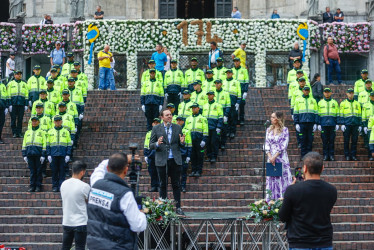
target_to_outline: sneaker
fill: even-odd
[[[187,188],[183,187],[181,188],[181,192],[186,193],[186,189]]]
[[[176,214],[181,216],[185,216],[185,215],[182,209],[181,208],[177,208],[176,210]]]
[[[17,134],[13,133],[13,138],[16,138],[17,136]]]
[[[36,187],[35,190],[35,192],[41,192],[41,187]]]
[[[51,190],[54,192],[59,192],[58,188],[56,187]]]
[[[202,175],[198,172],[195,172],[194,177],[200,177]]]
[[[35,189],[35,187],[30,187],[28,190],[28,192],[35,192],[36,187]]]
[[[191,174],[189,174],[189,177],[194,177],[195,176],[195,172],[191,172]]]

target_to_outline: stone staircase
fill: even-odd
[[[264,132],[263,124],[273,111],[280,110],[286,114],[286,125],[289,129],[291,137],[288,149],[292,169],[299,165],[300,158],[296,143],[295,132],[290,115],[286,87],[277,87],[273,89],[252,89],[248,92],[246,113],[246,125],[238,128],[237,137],[228,143],[226,151],[220,152],[217,164],[205,163],[203,176],[198,179],[188,178],[188,192],[182,195],[182,203],[184,210],[189,212],[206,211],[248,211],[248,204],[262,197],[261,185],[262,147]],[[11,138],[9,115],[2,136],[8,144],[0,145],[0,225],[0,243],[9,246],[23,246],[29,249],[57,249],[61,247],[62,235],[62,214],[60,194],[51,192],[51,177],[44,179],[44,193],[28,193],[29,171],[21,156],[21,138]],[[358,162],[343,162],[343,141],[342,132],[338,131],[336,141],[336,162],[326,162],[323,179],[335,185],[338,190],[338,200],[333,210],[332,219],[334,227],[334,241],[335,249],[374,249],[374,170],[370,167],[374,164],[367,161],[366,151],[363,147],[363,139],[359,138]],[[121,151],[128,151],[128,142],[138,142],[140,147],[139,154],[142,155],[143,142],[146,131],[145,117],[139,106],[139,91],[91,91],[88,96],[82,134],[78,148],[75,152],[74,159],[84,160],[89,166],[88,174],[103,160],[113,153]],[[158,196],[154,193],[147,193],[150,180],[144,164],[140,183],[140,191],[147,196]],[[333,97],[339,101],[345,96],[345,86],[332,86],[334,93]],[[316,151],[322,152],[320,133],[316,131],[314,147]],[[27,112],[24,125],[29,117]],[[171,188],[169,188],[170,197],[172,197]]]

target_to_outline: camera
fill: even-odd
[[[302,171],[302,168],[300,167],[296,167],[295,170],[295,174],[296,182],[299,182],[304,181],[304,175]]]
[[[139,178],[141,169],[142,169],[142,163],[138,160],[135,159],[136,151],[138,148],[138,144],[136,143],[130,143],[129,146],[129,148],[131,152],[132,158],[130,166],[129,181],[130,184],[133,185],[137,185],[138,183]]]

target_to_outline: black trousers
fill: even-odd
[[[192,172],[197,172],[201,174],[202,173],[204,156],[204,150],[205,149],[201,148],[200,144],[202,140],[193,140],[192,144],[191,161]]]
[[[328,157],[333,156],[334,156],[334,149],[335,139],[336,135],[335,126],[324,126],[322,127],[321,136],[323,144],[323,155]]]
[[[158,188],[159,186],[159,180],[156,166],[155,165],[155,158],[153,157],[148,157],[148,171],[151,178],[151,185],[152,189],[154,187]]]
[[[358,134],[359,134],[358,129],[359,126],[353,125],[346,125],[346,129],[343,133],[344,137],[344,151],[345,157],[356,157],[357,152],[357,148]],[[351,143],[351,149],[350,146],[350,141]]]
[[[236,128],[238,117],[238,113],[235,107],[235,105],[232,105],[230,109],[230,111],[228,119],[228,129],[227,133],[229,134],[232,133],[236,134]]]
[[[180,103],[180,98],[178,93],[170,93],[172,94],[168,94],[167,103],[170,104],[168,103],[173,103],[175,107],[175,109],[174,114],[177,115],[178,113],[178,107]]]
[[[11,117],[11,125],[12,133],[15,134],[21,134],[22,132],[22,122],[24,114],[25,109],[23,105],[13,105],[12,108],[12,112],[10,113]]]
[[[0,140],[2,137],[2,132],[5,122],[5,108],[0,108]]]
[[[182,165],[181,182],[181,187],[186,187],[187,177],[188,163],[186,163],[186,159],[187,157],[182,155]]]
[[[369,142],[371,130],[368,130],[367,134],[364,133],[363,135],[365,148],[366,146],[368,150],[368,156],[371,157],[371,152],[369,146]]]
[[[147,131],[148,131],[152,130],[152,125],[154,118],[160,117],[159,116],[159,105],[155,104],[148,104],[146,105],[145,106],[145,114],[147,121]]]
[[[73,144],[76,146],[77,146],[79,137],[80,137],[82,126],[82,120],[79,120],[77,126],[77,131],[74,138]]]
[[[52,188],[60,188],[60,187],[62,183],[65,179],[65,165],[66,165],[64,156],[52,156],[52,161],[50,165],[50,167],[52,171]]]
[[[228,129],[228,124],[224,124],[222,129],[221,130],[220,139],[220,143],[219,141],[220,146],[224,146],[226,145]]]
[[[42,168],[41,164],[40,159],[41,156],[27,156],[28,164],[28,166],[30,170],[30,187],[41,187],[42,183]]]
[[[300,123],[300,134],[299,132],[301,147],[301,157],[305,156],[308,153],[312,151],[312,147],[314,136],[313,129],[314,123]]]
[[[241,100],[239,107],[239,117],[238,121],[240,122],[244,122],[245,110],[245,106],[246,102],[245,100]]]
[[[78,250],[85,250],[86,241],[87,235],[87,226],[79,226],[75,227],[63,226],[63,241],[62,250],[70,250],[72,246],[73,240],[75,240],[75,249]]]
[[[209,129],[209,134],[207,144],[207,154],[208,158],[212,159],[213,158],[217,158],[219,146],[218,142],[218,135],[216,129]]]
[[[174,199],[176,202],[176,207],[179,208],[181,207],[181,195],[180,182],[181,170],[181,166],[176,164],[174,159],[168,159],[167,164],[167,166],[160,166],[162,167],[157,166],[158,178],[159,176],[160,184],[160,197],[164,199],[167,198],[167,176],[170,177],[171,184],[172,186]],[[166,167],[168,172],[167,174],[166,172]]]

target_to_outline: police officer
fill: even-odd
[[[200,114],[199,103],[195,103],[191,105],[192,111],[192,116],[187,118],[185,128],[191,132],[192,146],[191,157],[191,161],[192,171],[189,177],[200,177],[202,173],[204,153],[204,148],[206,144],[208,135],[208,123],[207,119]]]
[[[164,81],[165,93],[165,99],[166,97],[168,103],[173,103],[175,107],[175,114],[178,114],[178,108],[180,101],[182,97],[181,90],[182,92],[182,87],[184,80],[184,76],[182,71],[177,68],[177,60],[174,59],[170,61],[171,69],[169,70],[165,73]]]
[[[11,117],[11,125],[13,136],[13,138],[18,137],[22,137],[22,122],[24,114],[28,109],[28,88],[26,83],[22,79],[22,73],[19,69],[14,72],[14,77],[15,79],[8,83],[7,87],[9,102],[9,110]]]
[[[62,90],[67,88],[66,80],[67,79],[58,75],[58,69],[54,68],[50,69],[51,75],[48,79],[49,80],[53,80],[54,84],[54,88],[58,90],[61,93]]]
[[[297,69],[298,70],[302,68],[301,61],[301,59],[295,59],[293,63],[293,69],[292,69],[288,72],[287,81],[288,86],[293,82],[295,82],[296,78]],[[306,80],[307,81],[308,81],[308,77],[306,76],[304,76]]]
[[[227,138],[228,122],[228,118],[230,114],[231,104],[231,99],[229,93],[222,89],[222,80],[220,79],[216,79],[215,82],[215,101],[221,105],[223,109],[223,126],[222,126],[220,139],[219,146],[222,150],[225,150],[225,147]]]
[[[173,103],[168,103],[166,107],[171,113],[172,117],[172,123],[177,124],[177,119],[176,121],[177,115],[175,113],[175,107]]]
[[[70,73],[73,68],[74,70],[74,54],[72,52],[68,52],[66,55],[68,59],[68,61],[62,66],[61,75],[65,77],[69,77],[68,76]]]
[[[73,143],[73,148],[74,150],[74,145],[76,132],[76,128],[73,116],[68,113],[67,111],[67,107],[65,102],[60,102],[58,105],[58,113],[57,115],[62,117],[62,126],[67,130],[68,130],[71,136],[71,140]]]
[[[206,93],[210,91],[214,91],[215,88],[213,75],[213,73],[214,75],[213,70],[209,69],[206,72],[206,78],[203,82],[202,84],[202,88]]]
[[[208,98],[208,102],[204,106],[202,115],[207,119],[208,123],[209,134],[207,141],[207,155],[208,159],[211,163],[215,163],[217,158],[219,146],[219,138],[221,131],[223,127],[223,110],[222,105],[215,101],[215,92],[210,90],[207,94]]]
[[[73,78],[75,81],[75,86],[81,88],[82,90],[84,103],[86,103],[87,95],[88,86],[88,82],[84,80],[79,79],[78,76],[78,71],[76,69],[72,69],[70,74],[70,78]]]
[[[370,95],[370,100],[363,105],[362,110],[362,125],[364,133],[364,142],[365,148],[369,150],[369,158],[371,158],[371,152],[369,148],[369,138],[371,134],[371,131],[372,127],[368,126],[369,120],[373,115],[374,117],[374,92],[371,92]]]
[[[47,91],[43,89],[41,90],[39,96],[41,97],[36,101],[34,103],[32,107],[31,113],[32,115],[36,115],[36,105],[38,104],[42,104],[44,107],[44,115],[49,116],[47,117],[52,118],[55,114],[55,106],[53,102],[48,101],[47,96]]]
[[[109,159],[107,169],[108,170],[103,179],[96,181],[92,186],[88,201],[87,210],[88,217],[87,230],[87,245],[89,249],[124,249],[128,250],[137,249],[137,232],[141,232],[145,230],[147,226],[146,215],[140,212],[131,189],[124,180],[127,174],[129,163],[126,155],[120,154],[113,154]]]
[[[83,72],[81,70],[81,65],[79,61],[75,61],[74,64],[74,69],[76,69],[78,73],[78,76],[77,76],[79,80],[87,82],[87,87],[88,85],[88,79],[87,75]]]
[[[370,93],[374,92],[373,91],[372,86],[372,80],[370,79],[366,79],[365,82],[365,86],[364,90],[360,92],[358,97],[358,101],[360,104],[362,108],[366,102],[367,103],[370,99]]]
[[[335,142],[336,132],[339,128],[337,120],[339,115],[339,105],[336,100],[331,98],[332,92],[330,88],[324,88],[324,98],[318,102],[318,130],[321,131],[321,136],[323,144],[323,149],[324,161],[335,161],[334,154],[334,146]]]
[[[193,84],[194,92],[192,92],[191,97],[192,102],[197,103],[199,104],[200,110],[200,114],[202,114],[203,108],[208,99],[207,98],[206,92],[202,89],[202,83],[200,80],[196,80]]]
[[[312,89],[309,82],[308,82],[306,77],[304,77],[304,71],[302,70],[297,70],[296,73],[296,78],[295,82],[292,82],[289,86],[288,93],[288,97],[290,104],[295,94],[295,90],[297,92],[298,88],[302,93],[302,89],[299,88],[300,83],[299,79],[303,78],[305,82],[305,85],[303,86],[307,86],[311,88],[311,95],[312,93]]]
[[[342,132],[343,130],[344,140],[344,153],[347,161],[354,160],[352,161],[357,161],[356,155],[357,151],[357,145],[358,135],[361,129],[362,119],[361,106],[354,98],[354,91],[351,87],[347,91],[347,99],[346,99],[340,103],[340,109],[338,122],[341,127]],[[351,142],[351,150],[350,147],[350,140]]]
[[[149,69],[150,78],[144,81],[141,87],[141,101],[142,109],[147,119],[147,129],[148,131],[152,130],[152,125],[154,118],[158,117],[163,105],[164,99],[164,90],[162,82],[156,79],[156,69]]]
[[[4,142],[2,139],[2,132],[5,122],[5,117],[9,110],[8,109],[8,103],[9,99],[7,90],[5,85],[1,80],[0,83],[0,144],[4,144]]]
[[[44,77],[40,75],[41,73],[41,69],[40,65],[36,65],[33,67],[33,71],[34,75],[30,77],[27,83],[29,92],[29,106],[32,107],[32,105],[35,101],[39,99],[39,94],[40,90],[45,89],[46,89],[46,81]]]
[[[233,59],[234,63],[234,67],[232,68],[233,74],[233,78],[238,81],[240,82],[241,88],[241,92],[242,98],[240,102],[239,111],[239,118],[238,122],[242,127],[244,124],[245,106],[245,102],[247,95],[249,83],[248,69],[241,67],[240,63],[240,58],[236,57]]]
[[[78,113],[78,117],[79,121],[78,122],[77,131],[75,137],[75,147],[77,147],[77,143],[79,138],[82,126],[82,122],[84,115],[84,106],[85,108],[84,102],[83,93],[82,89],[76,86],[75,85],[75,79],[73,78],[69,78],[68,81],[68,86],[67,90],[69,91],[70,95],[70,101],[76,104]]]
[[[299,132],[301,147],[301,160],[307,153],[312,151],[312,148],[314,133],[317,128],[318,118],[318,106],[316,101],[310,93],[310,87],[307,86],[303,88],[303,96],[297,98],[295,102],[294,113],[294,121],[297,133]]]
[[[216,61],[218,66],[213,69],[214,76],[214,80],[221,79],[222,81],[226,79],[226,72],[227,68],[223,66],[223,60],[220,56]]]
[[[74,119],[75,126],[76,128],[79,124],[79,118],[77,106],[76,104],[70,101],[70,94],[69,90],[66,89],[62,91],[62,103],[63,101],[66,105],[66,112],[71,115]],[[56,113],[58,113],[59,112],[58,105],[56,105]]]
[[[46,132],[40,128],[39,123],[39,119],[36,115],[31,118],[32,122],[32,128],[27,130],[24,137],[22,147],[22,154],[26,163],[27,163],[30,170],[30,187],[28,192],[40,192],[42,183],[42,164],[44,163],[46,154]]]
[[[183,93],[183,101],[180,103],[178,108],[179,112],[179,116],[180,116],[186,120],[188,117],[192,115],[191,105],[194,103],[191,100],[191,95],[189,90],[184,90]]]
[[[177,119],[177,124],[182,127],[182,132],[185,137],[185,143],[184,148],[181,148],[182,162],[181,184],[181,191],[185,193],[186,191],[187,172],[189,163],[191,158],[192,144],[191,134],[189,130],[185,128],[185,120],[183,117],[179,116],[175,119]]]
[[[361,72],[361,78],[356,81],[354,85],[354,96],[355,100],[358,100],[358,97],[361,92],[364,91],[365,87],[365,82],[368,78],[368,70],[366,69],[362,69]]]
[[[233,73],[232,69],[228,69],[226,72],[227,77],[226,78],[223,83],[223,86],[224,90],[228,92],[230,96],[231,102],[230,116],[228,118],[228,129],[227,133],[232,140],[235,137],[236,131],[237,120],[239,107],[241,100],[241,86],[238,80],[233,79]]]
[[[38,103],[35,105],[36,111],[36,115],[34,115],[29,119],[28,128],[29,129],[33,128],[32,127],[32,117],[36,116],[37,117],[39,118],[39,125],[42,130],[46,132],[46,136],[48,132],[52,127],[52,123],[51,118],[45,115],[44,114],[44,107],[43,103]],[[46,174],[47,161],[44,161],[42,164],[42,175],[44,179],[47,175]]]
[[[159,192],[159,181],[158,176],[157,169],[155,165],[155,150],[151,150],[149,146],[152,131],[151,130],[147,132],[144,143],[144,148],[143,152],[145,160],[148,166],[148,170],[151,180],[151,188],[148,192]],[[153,127],[161,123],[161,121],[159,118],[155,118],[153,121],[152,125]]]
[[[47,151],[48,159],[52,172],[52,192],[58,192],[60,187],[62,183],[65,179],[65,166],[70,159],[72,147],[72,143],[71,138],[69,131],[65,129],[62,125],[62,118],[60,115],[56,115],[53,119],[54,119],[54,124],[55,126],[48,131],[47,142]]]
[[[374,116],[371,116],[368,123],[368,128],[371,129],[367,132],[370,134],[369,146],[369,149],[371,154],[369,160],[370,161],[374,161]]]
[[[155,70],[155,78],[162,83],[163,83],[163,77],[161,72],[156,69],[155,68],[156,64],[154,60],[150,60],[149,59],[148,64],[149,69],[143,72],[141,79],[141,85],[150,78],[150,70]]]
[[[54,103],[56,107],[57,105],[61,100],[61,93],[59,89],[54,88],[54,80],[50,78],[50,79],[47,80],[47,99],[53,103]]]
[[[193,84],[198,80],[202,83],[205,79],[204,73],[203,70],[199,69],[198,66],[198,61],[196,57],[192,57],[190,62],[191,66],[191,68],[186,71],[185,74],[185,79],[183,87],[182,85],[182,90],[188,89],[191,93],[195,90],[194,89]]]

